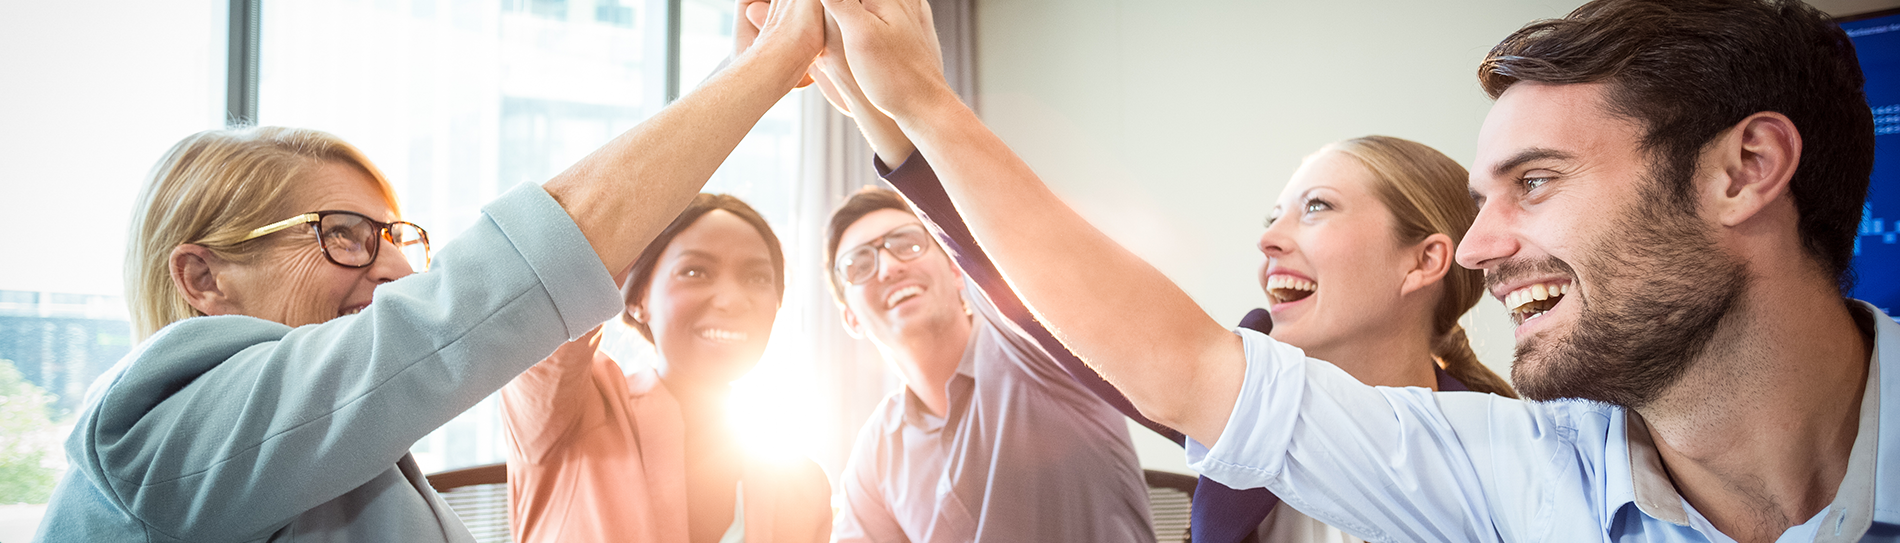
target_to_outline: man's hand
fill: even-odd
[[[850,60],[849,69],[872,104],[901,122],[919,109],[946,100],[954,102],[957,98],[944,79],[940,49],[928,4],[923,0],[824,0],[824,7],[836,21],[843,48]]]
[[[743,54],[756,42],[771,17],[774,5],[772,0],[737,0],[736,15],[734,25],[734,59]],[[808,73],[795,88],[803,88],[814,83],[812,75]],[[779,2],[779,4],[791,4],[800,0],[788,0]]]
[[[915,150],[915,146],[890,117],[873,105],[865,95],[850,68],[835,20],[827,16],[827,29],[826,48],[810,72],[818,87],[830,103],[846,116],[852,117],[876,154],[889,166],[895,167],[904,163]]]

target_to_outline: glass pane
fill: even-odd
[[[814,335],[799,318],[808,302],[831,303],[829,299],[811,299],[796,293],[822,288],[824,262],[790,248],[800,236],[823,233],[794,231],[793,214],[800,163],[801,97],[806,91],[794,91],[769,111],[707,184],[705,191],[731,194],[746,201],[763,215],[787,248],[788,290],[767,349],[756,369],[735,383],[729,415],[755,451],[812,456],[822,449],[823,434],[813,424],[821,419],[805,393],[817,389]],[[731,55],[736,3],[732,0],[681,0],[681,80],[684,88],[696,87]],[[855,435],[855,427],[843,434]]]
[[[664,106],[664,0],[268,0],[265,5],[259,118],[262,124],[310,127],[330,131],[360,147],[389,176],[401,199],[403,218],[428,230],[437,249],[477,220],[480,206],[521,182],[544,182]],[[798,100],[788,98],[772,110],[714,177],[707,189],[745,197],[780,230],[789,225],[792,183],[798,167]],[[503,461],[506,444],[493,396],[415,445],[413,451],[425,472]],[[730,53],[733,4],[730,0],[683,0],[683,88],[692,89]],[[629,371],[646,368],[652,353],[629,329],[618,335],[616,356]]]
[[[171,145],[190,134],[222,124],[222,1],[153,2],[106,0],[102,2],[0,2],[0,73],[5,73],[7,99],[0,102],[0,164],[6,164],[0,183],[0,232],[0,253],[10,257],[0,269],[0,399],[0,507],[0,540],[27,540],[35,531],[53,483],[67,467],[63,447],[90,382],[129,351],[131,344],[121,276],[129,218],[144,176]]]

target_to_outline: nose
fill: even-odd
[[[877,277],[880,282],[887,282],[893,278],[902,275],[901,271],[906,270],[906,264],[898,259],[889,249],[879,246],[876,250]]]
[[[1515,238],[1511,233],[1516,220],[1509,206],[1494,200],[1481,206],[1475,220],[1457,247],[1455,260],[1467,269],[1480,270],[1488,268],[1518,252],[1519,246]]]
[[[415,273],[413,269],[399,247],[386,239],[379,239],[380,247],[372,264],[369,268],[368,276],[370,280],[378,284],[390,282]]]
[[[1280,258],[1293,252],[1295,246],[1288,231],[1292,227],[1284,225],[1290,220],[1283,218],[1267,225],[1257,244],[1257,249],[1268,258]]]
[[[724,278],[716,282],[710,299],[711,306],[715,311],[728,313],[747,310],[752,299],[748,294],[745,286],[740,278],[733,276],[737,274],[725,274]]]

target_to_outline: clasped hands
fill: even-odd
[[[927,0],[738,0],[737,10],[744,16],[735,17],[735,54],[743,54],[754,45],[780,40],[811,55],[812,61],[800,86],[816,84],[829,102],[846,115],[856,118],[863,126],[882,156],[899,159],[910,152],[908,140],[902,143],[901,153],[894,153],[897,143],[876,141],[879,128],[891,129],[929,108],[948,103],[961,104],[944,79],[940,49]]]

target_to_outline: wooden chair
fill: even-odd
[[[513,539],[509,522],[507,478],[506,463],[496,463],[426,475],[429,483],[448,503],[480,543],[512,543]]]

